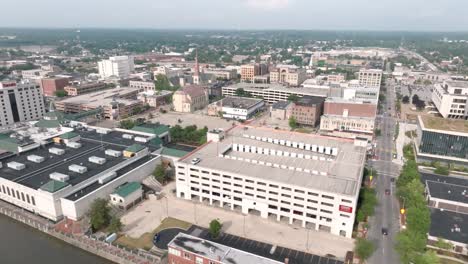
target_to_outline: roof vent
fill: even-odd
[[[7,163],[7,167],[8,167],[15,170],[19,171],[24,169],[26,167],[25,164],[20,163],[18,162],[12,161]]]

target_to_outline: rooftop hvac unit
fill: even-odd
[[[325,154],[331,155],[331,147],[325,147]]]
[[[109,131],[108,130],[98,129],[97,128],[96,133],[103,134],[108,134]]]
[[[110,149],[106,149],[108,150],[105,150],[105,154],[109,156],[116,157],[120,157],[122,155],[121,151],[114,150]]]
[[[89,162],[101,165],[105,163],[106,161],[106,159],[104,158],[99,157],[95,156],[92,156],[88,158],[88,160]]]
[[[87,171],[87,167],[82,166],[74,164],[71,165],[67,168],[71,171],[82,174],[86,172]]]
[[[148,142],[148,139],[143,137],[136,137],[133,139],[137,142],[143,142],[144,143]]]
[[[26,167],[25,164],[24,164],[17,162],[12,161],[7,163],[7,167],[12,168],[10,169],[19,170],[17,171],[24,169]]]
[[[64,182],[68,181],[70,177],[69,176],[69,175],[64,174],[56,172],[54,172],[49,175],[50,179],[56,180],[59,181]]]
[[[40,163],[44,161],[45,159],[44,157],[36,155],[28,155],[27,158],[28,161],[31,161],[35,163]]]
[[[133,139],[134,136],[130,134],[124,134],[123,133],[122,138],[129,139]]]
[[[49,153],[51,153],[57,155],[63,155],[65,152],[65,150],[57,148],[51,148],[49,149]]]
[[[338,148],[332,148],[332,154],[333,156],[337,156],[338,154]]]
[[[82,145],[81,143],[75,142],[69,142],[65,144],[67,145],[65,146],[72,148],[77,149],[81,147]]]
[[[108,182],[117,176],[117,173],[115,172],[111,172],[107,173],[102,176],[98,179],[99,184],[103,184]]]
[[[323,153],[324,151],[324,146],[318,146],[318,151],[319,153]]]

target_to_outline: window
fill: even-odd
[[[326,206],[333,207],[333,204],[322,202],[321,203],[321,204]]]
[[[184,258],[187,259],[191,259],[191,257],[189,253],[184,252]]]
[[[181,252],[178,250],[171,248],[169,248],[169,254],[171,254],[179,257],[181,256]]]
[[[326,195],[322,195],[322,198],[333,200],[334,200],[334,197]]]
[[[203,264],[203,259],[204,258],[196,257],[196,264]]]
[[[347,203],[352,203],[352,201],[351,200],[343,199],[340,201]]]
[[[278,194],[277,192],[269,191],[269,194],[275,195],[279,195]]]
[[[291,188],[287,187],[282,187],[281,189],[289,191],[291,191]]]
[[[285,194],[284,193],[280,195],[283,197],[291,198],[291,195]]]

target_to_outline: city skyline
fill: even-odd
[[[381,1],[378,5],[368,0],[345,1],[341,0],[332,0],[325,2],[321,2],[301,0],[244,0],[233,2],[209,0],[193,1],[180,0],[168,1],[158,1],[140,0],[136,2],[129,2],[121,1],[117,4],[113,1],[106,0],[95,2],[88,0],[80,1],[79,5],[50,0],[43,1],[39,3],[24,0],[3,3],[4,10],[21,10],[23,14],[19,16],[15,13],[5,13],[0,19],[1,27],[92,28],[140,28],[163,29],[208,29],[241,30],[254,29],[263,30],[267,29],[328,30],[376,30],[391,31],[395,30],[414,31],[467,31],[468,18],[462,14],[468,7],[468,3],[457,0],[450,0],[443,2],[432,0],[428,1],[416,0],[409,2],[398,0],[394,1],[386,0]],[[64,10],[74,11],[57,12],[53,11],[60,4]]]

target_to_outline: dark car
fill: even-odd
[[[386,235],[384,236],[388,235],[388,229],[386,228],[382,228],[381,233],[382,231],[382,235]]]
[[[389,189],[385,189],[385,193],[386,195],[390,195],[390,193],[391,193]]]
[[[395,178],[391,178],[390,180],[391,182],[395,182]]]

